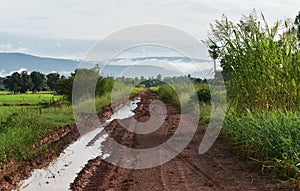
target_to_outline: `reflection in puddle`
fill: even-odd
[[[77,175],[89,160],[95,158],[101,154],[101,144],[105,139],[108,135],[104,133],[100,134],[103,129],[104,128],[100,127],[86,134],[81,137],[75,142],[70,145],[61,153],[59,157],[50,163],[47,168],[41,169],[35,169],[32,173],[31,177],[24,181],[19,184],[19,190],[37,191],[41,190],[45,191],[62,190],[69,190],[70,182],[71,184]],[[134,115],[133,110],[137,107],[137,103],[140,102],[140,98],[136,98],[135,100],[130,102],[122,107],[111,116],[111,119],[105,122],[108,123],[115,119],[121,119],[128,118]],[[98,135],[101,134],[101,136],[94,139],[96,134]],[[93,140],[93,144],[86,144]],[[110,155],[105,154],[104,157],[108,157]],[[98,153],[92,152],[98,150]]]

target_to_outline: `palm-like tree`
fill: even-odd
[[[209,44],[209,48],[208,51],[211,58],[213,59],[214,63],[214,74],[216,74],[216,60],[219,56],[219,48],[215,43],[210,45]]]

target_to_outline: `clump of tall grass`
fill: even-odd
[[[159,95],[161,100],[173,105],[174,106],[178,108],[180,108],[181,105],[180,102],[179,98],[176,92],[170,85],[166,84],[161,86],[160,86],[157,91],[158,95]]]
[[[297,46],[297,33],[292,23],[288,21],[282,22],[277,21],[272,27],[268,25],[263,15],[260,20],[256,13],[252,13],[249,17],[244,16],[238,23],[233,23],[226,17],[212,25],[208,43],[218,46],[218,58],[223,69],[223,75],[226,81],[228,97],[232,105],[236,105],[239,110],[250,109],[264,109],[269,110],[281,108],[282,109],[289,109],[298,110],[300,101],[300,52]]]
[[[237,115],[235,112],[234,115],[227,115],[223,133],[223,136],[227,137],[235,150],[241,155],[251,159],[261,166],[261,170],[271,172],[278,177],[283,178],[293,177],[294,178],[298,176],[300,172],[300,113],[288,112],[283,112],[279,110],[273,112],[261,111],[255,111],[251,112],[249,111],[243,115]]]
[[[209,88],[207,84],[199,86],[195,85],[194,84],[195,91],[193,95],[191,91],[191,87],[185,84],[172,84],[172,86],[166,84],[156,88],[152,88],[152,91],[156,92],[159,95],[161,100],[174,106],[184,112],[195,113],[199,113],[199,122],[203,124],[209,123],[211,115],[211,110],[210,99],[208,100],[208,96],[210,98],[210,97]],[[199,100],[199,96],[201,97]],[[201,99],[204,98],[203,100]]]
[[[287,21],[283,22],[277,21],[272,27],[268,25],[263,15],[259,18],[255,12],[248,16],[244,16],[237,24],[230,21],[226,17],[212,25],[208,43],[217,47],[218,58],[223,69],[222,73],[226,83],[227,95],[229,106],[222,133],[233,147],[237,154],[244,156],[256,162],[261,167],[263,172],[268,171],[281,178],[299,178],[300,174],[300,117],[299,113],[300,93],[300,54],[297,37],[297,31],[291,22]]]

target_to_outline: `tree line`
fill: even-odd
[[[39,92],[43,90],[49,90],[56,93],[64,96],[67,101],[72,101],[73,86],[76,82],[75,88],[79,89],[74,91],[81,94],[75,96],[79,99],[85,97],[94,96],[88,94],[92,93],[97,96],[101,96],[107,92],[111,91],[116,81],[120,82],[125,85],[141,85],[147,88],[158,86],[162,85],[166,83],[184,83],[190,81],[196,84],[203,83],[207,83],[206,79],[191,77],[192,75],[167,77],[163,77],[159,74],[155,77],[150,77],[146,79],[144,76],[132,78],[124,77],[104,77],[99,75],[99,67],[95,66],[97,67],[90,69],[77,69],[73,72],[67,77],[61,76],[57,73],[51,73],[46,75],[38,71],[34,71],[29,74],[26,70],[19,73],[15,72],[11,75],[4,78],[0,78],[0,88],[2,83],[4,89],[12,92],[16,94],[21,93],[25,93],[31,91],[34,93]],[[95,89],[91,89],[93,83],[97,84],[96,85]]]
[[[61,76],[57,73],[50,73],[46,75],[40,72],[36,71],[31,72],[30,75],[27,71],[23,71],[21,72],[15,72],[11,75],[7,76],[4,78],[0,79],[2,83],[0,85],[2,85],[2,90],[7,90],[13,92],[14,94],[21,93],[25,93],[29,91],[31,91],[34,93],[44,90],[56,91],[58,82],[61,79],[66,77],[62,76]]]

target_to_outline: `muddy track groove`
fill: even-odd
[[[206,153],[202,155],[198,155],[198,148],[206,129],[205,125],[199,125],[195,134],[192,140],[183,151],[170,161],[162,165],[146,169],[137,169],[137,170],[121,168],[108,163],[99,157],[89,162],[79,174],[71,186],[72,190],[105,190],[116,191],[120,190],[145,191],[162,190],[173,191],[178,190],[182,191],[189,190],[195,191],[200,190],[204,191],[221,190],[229,191],[234,190],[238,191],[243,190],[280,190],[277,183],[267,176],[263,176],[257,172],[249,168],[246,162],[240,160],[231,154],[228,147],[224,141],[218,139],[212,148]],[[134,134],[128,131],[114,121],[107,126],[109,136],[113,138],[121,144],[134,148],[149,148],[164,143],[174,134],[181,119],[181,115],[179,111],[170,105],[166,104],[167,112],[167,117],[164,123],[159,129],[152,133],[145,135]],[[151,91],[143,93],[141,101],[136,109],[134,118],[141,122],[149,120],[149,105],[151,101],[157,99],[157,95],[153,94]],[[115,150],[110,150],[108,145],[107,152],[112,153],[110,157],[116,157],[123,154]],[[164,153],[162,148],[160,156],[156,156],[161,162]],[[170,148],[163,148],[169,151],[176,152]],[[183,123],[188,126],[191,122],[187,121]],[[130,125],[130,119],[124,119],[128,121]]]

